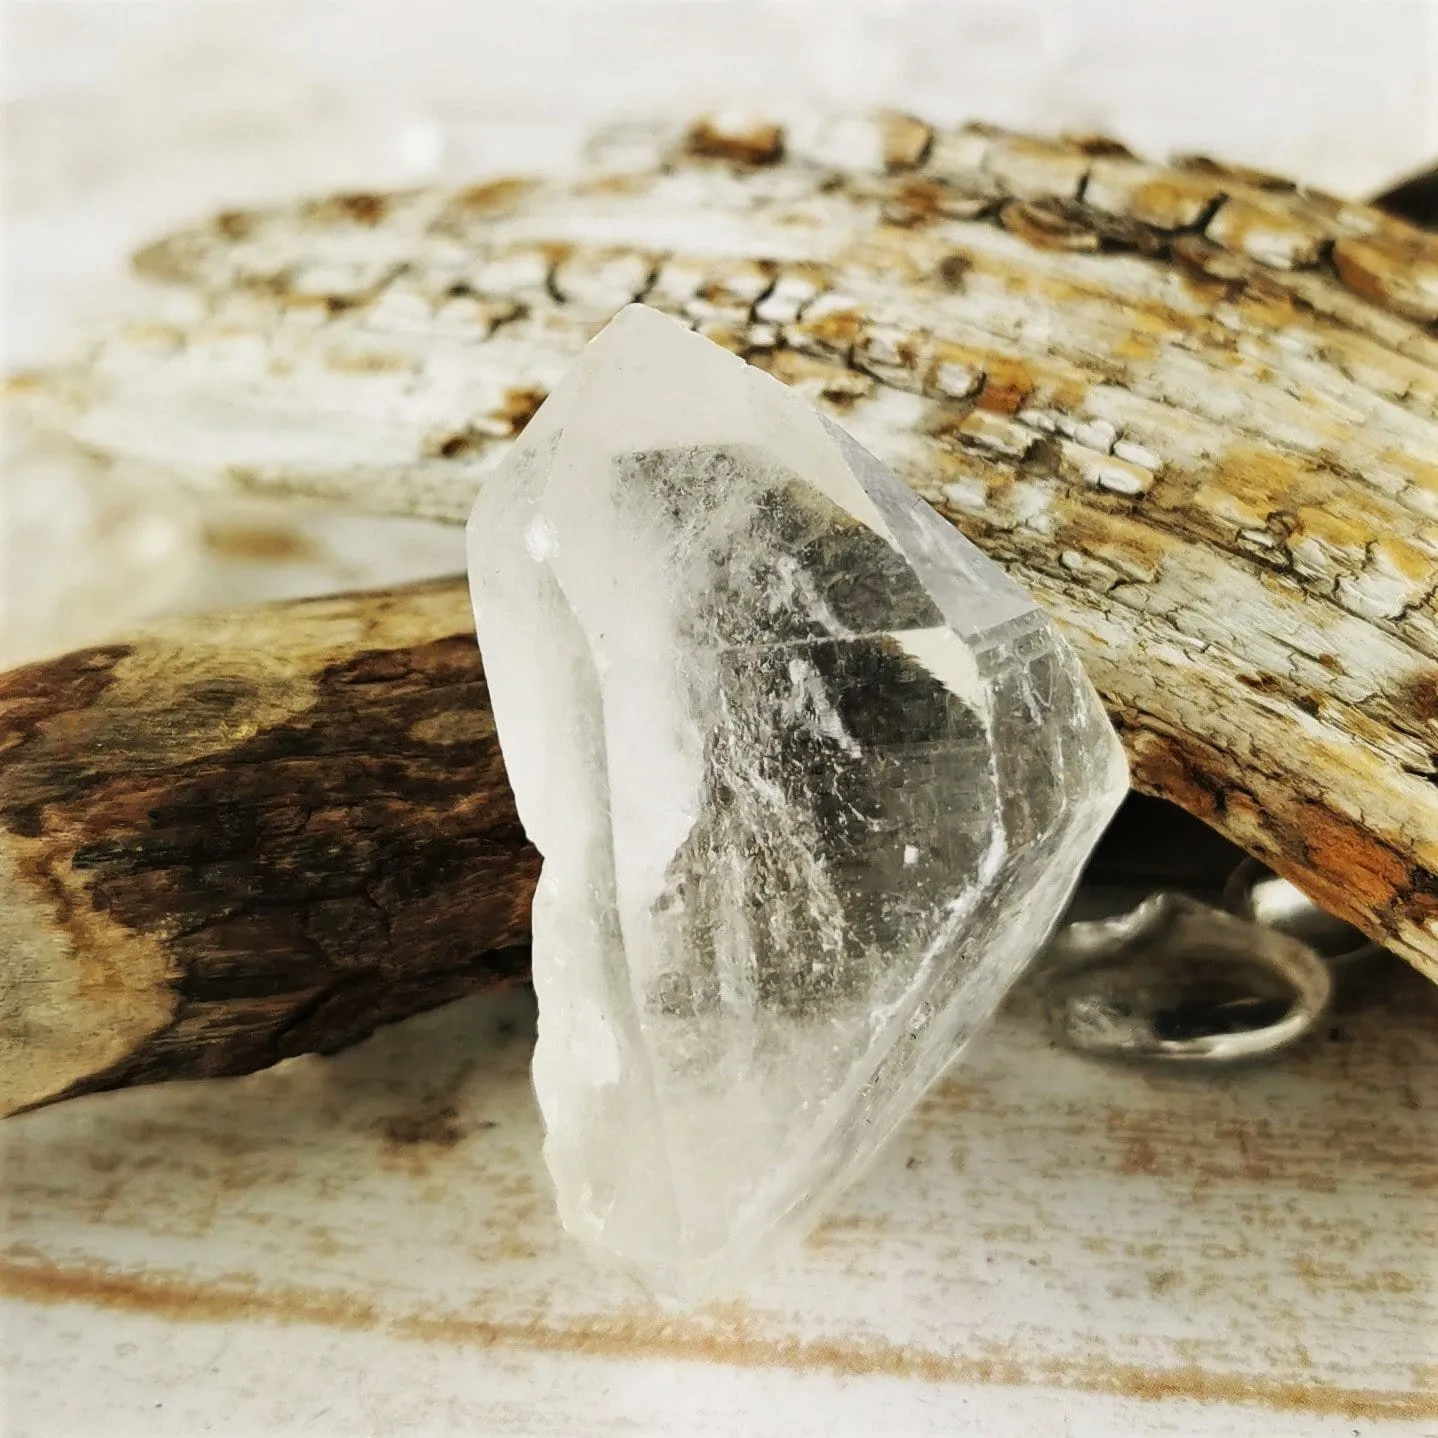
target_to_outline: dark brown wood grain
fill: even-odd
[[[247,610],[240,614],[172,623],[129,640],[35,664],[0,677],[0,865],[9,869],[0,980],[0,1112],[89,1091],[157,1080],[249,1072],[296,1053],[338,1049],[389,1021],[527,972],[528,911],[540,860],[523,836],[501,760],[461,583]]]
[[[0,674],[0,869],[8,870],[0,975],[0,1114],[112,1087],[255,1071],[296,1053],[337,1051],[388,1023],[528,972],[529,911],[540,860],[524,836],[504,771],[462,580],[175,620],[123,641]],[[1135,797],[1096,853],[1091,874],[1100,881],[1218,887],[1240,851],[1173,806]]]

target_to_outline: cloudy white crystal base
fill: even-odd
[[[546,860],[534,908],[534,978],[541,1014],[533,1077],[547,1126],[545,1154],[566,1228],[626,1259],[653,1290],[692,1298],[741,1283],[747,1266],[781,1234],[802,1231],[866,1164],[1024,969],[1057,921],[1089,851],[1128,786],[1120,745],[1076,659],[1031,599],[856,443],[781,384],[655,311],[629,306],[587,348],[478,498],[469,527],[470,569],[478,633],[505,760],[525,827]]]

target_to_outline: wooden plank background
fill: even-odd
[[[737,1296],[690,1313],[665,1312],[559,1232],[546,1185],[527,1070],[533,1016],[525,994],[471,1001],[400,1025],[337,1059],[304,1058],[244,1079],[99,1096],[13,1120],[0,1133],[9,1209],[0,1272],[12,1341],[4,1355],[8,1432],[232,1432],[735,1433],[954,1432],[970,1420],[978,1431],[1344,1434],[1438,1430],[1438,989],[1396,966],[1373,995],[1281,1065],[1203,1076],[1104,1066],[1052,1047],[1032,1002],[1022,997],[908,1125],[871,1175],[803,1246]]]

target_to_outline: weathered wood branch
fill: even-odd
[[[464,583],[457,580],[171,621],[127,639],[0,674],[0,868],[6,892],[0,911],[0,1115],[82,1093],[168,1079],[248,1072],[298,1052],[339,1050],[383,1024],[528,972],[529,907],[539,863],[521,830],[498,751]],[[1090,869],[1099,881],[1217,887],[1238,853],[1177,809],[1134,803],[1121,815]]]
[[[1108,141],[1042,141],[980,129],[941,133],[901,116],[814,133],[707,126],[657,141],[654,162],[622,177],[596,173],[571,184],[505,181],[466,190],[363,196],[222,216],[142,254],[142,269],[171,283],[158,317],[110,336],[80,364],[29,380],[29,395],[87,443],[191,477],[460,519],[505,446],[586,339],[621,305],[638,299],[681,316],[812,396],[1027,585],[1066,626],[1122,730],[1143,785],[1188,807],[1384,943],[1438,974],[1438,283],[1438,239],[1374,210],[1206,161],[1150,166]]]
[[[0,1086],[0,1114],[74,1094],[148,1081],[247,1072],[299,1052],[338,1049],[394,1019],[527,972],[528,912],[539,861],[520,829],[496,741],[463,583],[453,582],[170,621],[133,638],[0,675]]]
[[[477,487],[582,343],[622,304],[638,299],[680,315],[812,396],[1031,588],[1067,629],[1109,704],[1144,789],[1177,801],[1372,935],[1438,974],[1438,254],[1438,240],[1368,209],[1204,162],[1152,167],[1103,142],[1041,142],[980,129],[946,134],[893,116],[823,137],[699,126],[646,170],[563,185],[520,181],[225,215],[146,251],[141,267],[170,282],[147,321],[113,333],[77,364],[18,382],[13,390],[94,449],[201,481],[339,498],[375,510],[463,518]],[[518,970],[537,861],[520,836],[492,737],[461,588],[441,587],[228,616],[207,631],[183,624],[6,676],[0,689],[6,884],[0,1109],[144,1079],[241,1071],[308,1048],[336,1048],[385,1021]]]

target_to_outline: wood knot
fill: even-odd
[[[381,194],[363,192],[338,194],[316,202],[311,211],[312,218],[322,222],[347,222],[370,227],[378,225],[388,213],[392,197]]]
[[[734,121],[711,117],[698,120],[686,134],[683,147],[688,154],[696,157],[721,160],[749,166],[763,166],[778,163],[784,155],[784,130],[776,124],[759,121]]]
[[[1037,248],[1049,250],[1074,251],[1093,251],[1099,248],[1100,238],[1093,228],[1085,224],[1077,217],[1050,203],[1015,200],[1005,205],[1000,212],[1000,222],[1005,229]]]

